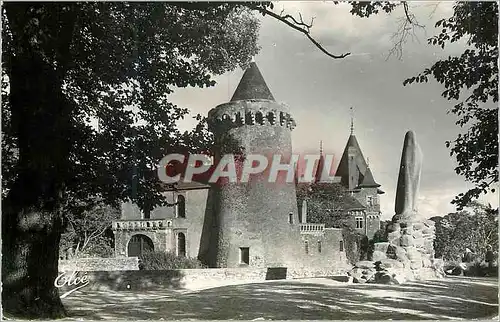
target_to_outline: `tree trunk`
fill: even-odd
[[[2,295],[2,304],[4,313],[7,317],[36,318],[54,319],[64,317],[65,311],[54,283],[58,273],[58,256],[61,226],[61,222],[54,214],[38,209],[25,209],[15,213],[3,208],[7,211],[3,213],[5,219],[2,227],[9,227],[3,232],[2,280],[3,284]]]
[[[19,151],[19,158],[16,170],[17,176],[7,196],[2,203],[2,295],[3,313],[7,316],[27,318],[59,318],[66,314],[54,283],[58,273],[59,242],[63,226],[61,215],[61,193],[68,175],[71,140],[71,105],[65,98],[61,90],[61,84],[54,70],[44,59],[33,52],[27,52],[11,58],[10,72],[9,76],[11,88],[10,97],[13,129]]]

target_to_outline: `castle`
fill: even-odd
[[[302,183],[283,183],[270,185],[263,174],[252,176],[249,182],[218,185],[201,182],[179,182],[175,188],[166,188],[164,194],[169,203],[174,203],[175,207],[159,207],[145,213],[131,202],[123,203],[121,219],[113,222],[112,228],[115,236],[115,256],[139,256],[147,251],[171,251],[180,256],[196,257],[211,267],[329,267],[347,263],[341,227],[327,227],[325,223],[308,221],[307,203],[314,202],[314,196],[309,197]],[[282,164],[288,161],[292,152],[291,133],[296,124],[287,107],[275,101],[256,64],[252,62],[244,74],[230,102],[218,106],[210,111],[208,117],[210,130],[214,133],[217,149],[214,153],[216,158],[231,150],[235,142],[242,147],[245,153],[267,155],[278,153],[282,155]],[[352,220],[354,230],[371,238],[380,227],[380,190],[364,157],[351,127],[351,132],[336,172],[336,178],[328,183],[343,193],[334,200],[340,200],[338,205]],[[321,157],[316,167],[316,174],[320,172],[323,161]],[[298,189],[306,193],[298,195]]]

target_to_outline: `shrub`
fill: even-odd
[[[388,241],[387,236],[387,234],[385,230],[380,230],[376,231],[372,239],[368,241],[367,252],[367,259],[371,261],[375,247],[375,243],[383,242],[387,242]]]
[[[165,252],[156,251],[152,252],[148,252],[144,254],[139,257],[141,268],[147,270],[162,270],[179,269],[183,269],[204,268],[204,266],[198,259],[194,258],[189,258],[181,256],[178,256],[171,252]]]
[[[488,267],[488,263],[484,261],[476,260],[473,264],[469,265],[468,266],[464,273],[465,276],[479,277],[492,276],[498,276],[498,272],[497,267]]]
[[[357,262],[364,258],[366,254],[367,248],[366,236],[363,235],[356,232],[350,227],[344,227],[342,231],[343,238],[345,247],[346,256],[350,264],[354,265]]]

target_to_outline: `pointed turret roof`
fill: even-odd
[[[373,175],[369,167],[367,167],[367,169],[363,177],[363,179],[360,185],[358,186],[361,188],[367,188],[380,187],[380,184],[376,183],[373,177]]]
[[[255,62],[251,62],[249,66],[246,70],[239,83],[232,97],[231,101],[245,100],[252,99],[265,99],[274,101],[274,98],[267,85],[262,75]]]
[[[345,148],[335,175],[341,177],[341,182],[343,186],[352,191],[362,188],[377,188],[381,186],[375,181],[372,173],[364,157],[357,140],[354,134],[351,134]],[[383,190],[377,189],[378,194],[383,194]]]
[[[341,177],[341,182],[347,189],[352,190],[356,188],[359,184],[361,178],[364,174],[366,172],[367,166],[365,159],[362,153],[355,135],[351,134],[348,140],[343,153],[336,172],[336,176]]]

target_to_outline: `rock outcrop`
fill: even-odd
[[[402,155],[395,204],[395,213],[388,231],[388,242],[375,243],[371,261],[363,261],[356,264],[354,269],[350,273],[354,282],[363,283],[368,282],[388,284],[400,284],[407,281],[432,279],[444,276],[441,262],[434,258],[433,242],[435,237],[435,229],[434,222],[430,220],[420,220],[418,214],[417,201],[422,162],[422,153],[413,131],[406,132]]]

